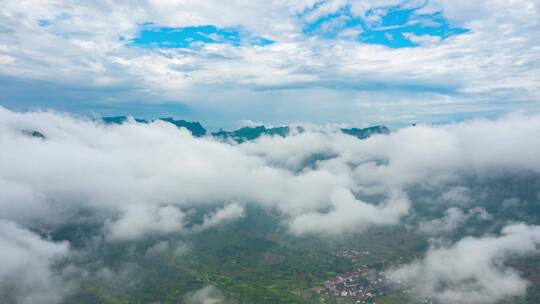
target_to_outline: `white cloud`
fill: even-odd
[[[243,217],[245,212],[243,207],[236,203],[231,203],[219,209],[214,212],[205,215],[202,224],[193,228],[196,230],[202,230],[220,226],[228,222],[234,221]]]
[[[125,212],[121,214],[119,219],[107,222],[106,226],[111,240],[132,240],[148,234],[159,234],[178,233],[183,231],[184,225],[183,221],[185,214],[175,207],[170,206],[130,206]]]
[[[225,297],[222,292],[215,287],[211,285],[206,286],[193,292],[185,297],[185,302],[188,304],[213,304],[224,303]]]
[[[184,225],[184,209],[199,204],[222,205],[224,201],[252,202],[279,209],[289,214],[326,206],[332,189],[346,186],[351,182],[347,176],[333,174],[323,170],[296,174],[287,169],[268,166],[263,158],[246,154],[238,147],[218,142],[208,138],[197,139],[170,124],[158,122],[149,125],[132,123],[116,126],[107,126],[51,113],[38,113],[16,114],[2,109],[1,120],[2,146],[6,147],[0,159],[1,176],[3,180],[10,180],[10,191],[19,191],[9,196],[30,199],[18,207],[23,216],[14,211],[3,215],[30,225],[46,221],[53,224],[56,218],[69,217],[69,211],[81,208],[90,208],[107,218],[107,230],[112,239],[131,239],[148,234],[182,232]],[[208,225],[213,225],[227,218],[236,218],[241,214],[239,206],[233,204],[206,219]],[[39,129],[47,136],[47,140],[38,142],[20,133],[22,129]],[[24,207],[32,204],[38,206],[37,210],[48,210],[49,214],[35,213]],[[3,200],[1,208],[6,210],[15,202]],[[308,186],[314,191],[303,191]]]
[[[467,205],[473,203],[471,196],[471,191],[468,187],[459,186],[457,187],[453,187],[441,194],[439,198],[440,201],[445,204],[462,206]]]
[[[458,180],[461,175],[497,175],[515,172],[540,173],[536,156],[540,153],[540,142],[535,135],[540,131],[540,121],[537,116],[511,116],[495,121],[476,121],[440,127],[419,126],[403,129],[386,136],[376,136],[363,141],[331,130],[315,129],[288,137],[263,138],[255,142],[238,145],[221,143],[209,138],[194,138],[186,131],[164,122],[145,124],[130,123],[114,126],[106,126],[60,114],[45,112],[16,113],[1,109],[0,114],[0,143],[3,148],[0,160],[0,179],[9,199],[0,202],[0,210],[7,210],[2,216],[27,226],[57,223],[74,216],[80,208],[89,208],[106,220],[106,229],[111,239],[131,239],[150,234],[183,233],[190,220],[184,215],[188,209],[198,205],[223,206],[223,202],[253,203],[277,209],[289,218],[295,233],[327,229],[335,233],[353,231],[370,224],[395,224],[408,210],[407,198],[400,194],[405,188],[426,181],[441,183],[442,190],[448,182]],[[453,186],[442,194],[440,203],[464,207],[472,203],[468,194]],[[241,206],[233,204],[206,217],[206,224],[213,225],[225,220],[241,217]],[[351,193],[384,195],[389,203],[378,205],[353,198]],[[47,140],[37,140],[21,134],[20,130],[38,130],[47,136]],[[315,219],[328,225],[310,225]],[[349,207],[357,211],[348,212]]]
[[[417,43],[424,46],[431,46],[439,44],[441,42],[441,38],[437,36],[427,35],[416,35],[412,33],[403,33],[403,36],[407,39],[415,43]]]
[[[342,189],[337,189],[330,198],[331,206],[329,212],[315,212],[303,214],[293,219],[290,223],[290,231],[295,234],[300,235],[308,233],[325,234],[341,234],[349,232],[360,233],[369,225],[395,225],[399,222],[400,218],[408,213],[410,204],[407,198],[401,193],[395,194],[387,201],[377,206],[357,200],[349,191]]]
[[[461,209],[454,207],[447,209],[442,218],[432,220],[428,221],[423,221],[419,223],[419,230],[423,233],[430,235],[437,235],[441,234],[454,232],[458,229],[462,227],[469,219],[476,218],[480,220],[486,220],[491,219],[491,215],[483,208],[479,207],[474,208],[465,213]]]
[[[505,264],[511,258],[527,256],[537,253],[537,249],[540,244],[540,227],[521,224],[516,224],[505,227],[499,236],[487,236],[479,238],[467,237],[449,247],[431,248],[422,259],[394,270],[391,276],[405,285],[412,287],[423,296],[432,298],[445,303],[468,303],[472,304],[487,303],[493,303],[514,296],[521,296],[525,294],[528,283],[525,279],[521,278],[519,273]]]
[[[188,244],[178,241],[177,242],[171,241],[161,241],[154,244],[146,250],[145,255],[147,257],[153,257],[161,255],[169,251],[176,255],[182,255],[186,253],[190,250],[190,246]]]
[[[54,242],[44,239],[32,232],[22,228],[14,223],[0,219],[0,287],[0,298],[6,301],[14,301],[21,304],[41,303],[46,304],[58,303],[69,290],[70,285],[62,280],[61,274],[54,270],[53,266],[69,255],[69,245],[65,242]]]

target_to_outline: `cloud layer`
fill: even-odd
[[[230,125],[243,117],[271,122],[296,121],[335,121],[335,117],[351,122],[382,121],[446,121],[481,115],[490,116],[516,109],[538,108],[539,66],[536,51],[539,46],[539,1],[524,0],[471,4],[466,1],[349,1],[339,0],[317,1],[233,1],[226,4],[221,1],[184,1],[180,3],[166,0],[104,3],[97,1],[78,2],[59,0],[30,3],[4,0],[0,24],[3,35],[0,41],[0,83],[4,92],[1,103],[15,108],[50,107],[80,111],[96,110],[114,112],[122,108],[141,113],[151,109],[140,104],[182,103],[195,111],[186,113],[208,121],[219,119]],[[225,43],[202,44],[188,49],[132,47],[129,41],[139,35],[140,25],[150,22],[158,26],[176,28],[211,25],[220,28],[234,28],[275,42],[268,45],[233,45]],[[442,40],[438,36],[406,34],[403,38],[419,43],[419,47],[394,49],[381,45],[362,43],[358,37],[363,31],[383,31],[381,20],[396,7],[403,10],[417,8],[408,23],[430,25],[423,15],[438,14],[451,25],[466,28],[469,32]],[[305,28],[319,23],[319,29],[331,29],[337,34],[332,39],[322,34],[305,34]],[[366,29],[359,26],[341,27],[339,20],[356,20],[367,25]]]
[[[40,303],[49,304],[58,303],[69,290],[69,284],[63,281],[61,275],[53,270],[53,266],[69,255],[69,245],[65,242],[53,242],[42,238],[29,230],[20,227],[11,221],[0,220],[0,294],[4,300],[22,304]]]
[[[255,141],[241,144],[223,143],[211,137],[194,138],[188,131],[163,121],[146,124],[129,121],[120,125],[107,125],[81,117],[55,112],[13,112],[0,107],[0,190],[3,194],[0,203],[2,225],[11,232],[1,237],[2,246],[19,267],[28,265],[18,257],[29,255],[47,278],[55,278],[55,261],[71,254],[68,244],[50,241],[36,234],[69,224],[91,221],[96,226],[95,237],[106,242],[127,242],[152,237],[180,236],[208,229],[217,229],[246,215],[246,205],[252,204],[277,211],[283,220],[281,228],[293,235],[339,235],[364,232],[367,227],[399,225],[418,216],[420,229],[438,236],[455,231],[472,219],[500,220],[491,216],[504,209],[505,216],[515,214],[503,208],[520,208],[520,194],[507,191],[496,201],[473,188],[499,178],[530,176],[526,190],[532,203],[540,197],[540,190],[533,181],[540,175],[540,138],[540,118],[536,115],[511,115],[494,121],[478,120],[443,126],[419,125],[398,130],[387,135],[377,135],[363,140],[344,134],[335,126],[305,126],[306,131],[286,137],[263,137]],[[431,248],[424,259],[402,269],[395,275],[423,285],[422,278],[430,277],[436,285],[419,290],[426,295],[438,293],[446,299],[459,300],[458,291],[479,303],[522,293],[526,284],[516,273],[500,264],[513,254],[525,255],[533,253],[538,239],[537,226],[514,225],[502,230],[501,235],[465,239],[450,247]],[[52,290],[51,295],[40,295],[45,301],[54,302],[65,291],[47,287],[47,279],[29,276],[29,281],[10,280],[8,270],[0,278],[17,285],[14,290],[31,285],[37,290]],[[466,256],[482,269],[470,269],[464,264],[454,264],[455,281],[449,281],[449,269],[433,269],[437,264],[448,265],[446,259],[469,264]],[[147,253],[151,255],[164,251],[186,251],[181,243],[162,243]],[[419,204],[447,212],[435,221],[430,213],[425,219]],[[471,295],[462,286],[473,279],[480,291]],[[506,275],[498,283],[495,292],[486,284],[500,274]],[[478,257],[468,252],[483,248],[488,251]],[[36,130],[46,138],[34,137],[27,130]],[[534,214],[508,219],[524,221]]]
[[[435,299],[443,303],[493,303],[514,296],[520,296],[525,294],[528,282],[520,277],[519,273],[504,264],[510,259],[537,254],[540,243],[540,226],[530,226],[519,224],[505,227],[502,231],[500,236],[487,236],[479,238],[467,237],[448,247],[432,248],[428,251],[423,259],[397,269],[391,274],[394,279],[402,282],[407,286],[411,286],[422,295]]]
[[[537,158],[540,148],[540,141],[535,135],[540,129],[540,121],[537,116],[512,116],[496,121],[476,121],[440,127],[420,126],[399,130],[389,135],[377,136],[362,141],[329,128],[316,128],[288,137],[264,137],[254,142],[236,145],[219,142],[209,137],[195,138],[188,132],[162,121],[149,124],[129,123],[108,126],[84,119],[50,112],[13,113],[3,108],[0,112],[2,151],[0,181],[6,194],[0,206],[4,218],[28,225],[34,223],[54,225],[58,218],[75,216],[80,208],[89,208],[105,219],[106,229],[112,236],[128,238],[147,233],[167,233],[182,230],[187,223],[184,214],[192,205],[222,206],[204,218],[203,227],[215,226],[224,221],[244,216],[241,205],[227,202],[254,203],[277,209],[289,216],[295,231],[305,231],[303,224],[323,218],[329,221],[326,229],[323,224],[316,229],[343,231],[340,225],[358,228],[366,224],[395,224],[409,209],[407,188],[423,183],[429,186],[448,185],[465,175],[501,175],[525,172],[540,174]],[[463,199],[462,187],[453,187],[442,194],[440,199],[451,205],[453,199]],[[45,140],[25,135],[20,130],[38,130],[47,135]],[[384,200],[373,203],[360,198],[367,195],[382,195]],[[351,208],[358,211],[347,214]]]

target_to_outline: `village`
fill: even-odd
[[[348,258],[354,258],[361,255],[369,255],[370,253],[370,251],[364,250],[346,249],[343,249],[335,251],[332,253],[336,256]]]
[[[394,293],[398,290],[406,294],[411,294],[412,290],[403,290],[399,281],[392,281],[390,277],[384,272],[387,267],[387,261],[381,260],[376,263],[360,266],[349,272],[339,274],[333,278],[324,282],[324,287],[327,293],[337,298],[343,299],[347,298],[359,304],[376,303],[383,303],[376,300],[386,295]],[[353,249],[341,249],[333,252],[333,255],[351,259],[354,260],[363,255],[370,255],[370,251]],[[432,299],[414,297],[406,302],[411,303],[434,304]],[[397,258],[402,261],[403,257],[400,256]]]
[[[382,296],[389,288],[389,282],[386,277],[384,272],[371,269],[364,266],[356,269],[352,271],[341,274],[325,282],[324,285],[325,289],[332,295],[336,297],[351,297],[356,299],[358,303],[363,303],[376,297]]]

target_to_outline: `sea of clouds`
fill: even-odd
[[[145,124],[129,121],[120,125],[108,125],[87,118],[49,111],[15,112],[0,108],[0,290],[15,290],[13,297],[19,303],[58,303],[69,290],[65,279],[70,270],[66,267],[61,271],[54,267],[75,253],[67,241],[53,241],[43,230],[87,219],[90,214],[101,228],[95,234],[104,242],[130,242],[149,236],[194,233],[219,226],[246,216],[245,207],[252,204],[277,211],[283,215],[285,229],[293,236],[309,235],[324,237],[364,232],[367,227],[401,225],[406,218],[417,217],[417,232],[436,238],[466,226],[469,220],[498,221],[497,217],[486,211],[482,197],[473,185],[464,185],[462,180],[482,180],[510,176],[540,176],[540,116],[514,114],[495,120],[476,120],[444,126],[417,125],[361,140],[330,127],[307,126],[305,131],[285,137],[263,137],[255,141],[241,144],[223,143],[209,136],[196,139],[189,131],[161,121]],[[433,244],[423,258],[394,270],[393,277],[409,284],[422,295],[447,303],[490,303],[526,292],[527,283],[518,272],[504,264],[510,257],[535,255],[540,244],[540,230],[535,219],[519,223],[500,220],[500,228],[482,235]],[[421,200],[447,211],[439,218],[427,217],[414,208]],[[203,207],[209,210],[200,223],[190,222],[189,209]],[[501,198],[502,203],[519,209],[520,201],[510,196]],[[533,200],[540,201],[540,189],[532,183]],[[436,194],[431,198],[419,197],[418,190]],[[31,136],[22,131],[39,131],[45,138]],[[170,244],[156,244],[156,250]],[[489,199],[489,188],[482,191]]]

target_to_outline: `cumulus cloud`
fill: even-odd
[[[106,226],[109,233],[109,238],[113,240],[130,240],[138,238],[147,234],[165,234],[175,232],[177,233],[182,231],[184,227],[183,221],[185,214],[177,208],[173,206],[130,206],[128,210],[121,214],[119,219],[106,222]]]
[[[520,296],[525,294],[528,283],[517,271],[505,264],[509,259],[537,254],[540,243],[540,227],[521,224],[508,225],[502,230],[500,235],[486,236],[479,238],[467,237],[450,246],[429,249],[424,258],[399,268],[392,271],[391,277],[405,285],[414,288],[420,295],[438,300],[442,303],[493,303],[514,296]]]
[[[202,224],[198,225],[199,226],[194,227],[194,230],[203,230],[219,226],[225,223],[236,220],[243,217],[245,212],[243,207],[236,203],[232,203],[223,207],[219,209],[214,212],[205,215]]]
[[[462,227],[469,219],[473,219],[486,220],[493,218],[484,208],[478,207],[472,209],[465,213],[461,209],[454,207],[447,209],[442,218],[432,220],[428,221],[424,221],[420,222],[419,227],[419,231],[426,234],[431,235],[437,235],[441,234],[454,232],[458,229]]]
[[[216,304],[225,302],[225,297],[221,291],[214,286],[210,285],[206,286],[193,292],[185,297],[185,302],[188,304]]]
[[[316,212],[303,214],[293,219],[290,224],[290,228],[291,232],[298,235],[308,233],[328,233],[339,234],[347,232],[360,232],[369,225],[377,224],[380,225],[394,225],[398,223],[401,217],[407,214],[410,204],[407,198],[401,193],[395,194],[387,201],[377,206],[367,203],[355,199],[351,192],[343,189],[337,189],[330,198],[331,206],[329,212]]]
[[[24,304],[38,303],[51,304],[58,303],[69,290],[69,284],[62,280],[60,270],[55,270],[54,266],[69,254],[69,245],[65,242],[53,242],[42,238],[38,235],[11,222],[0,219],[0,298],[8,302]]]

